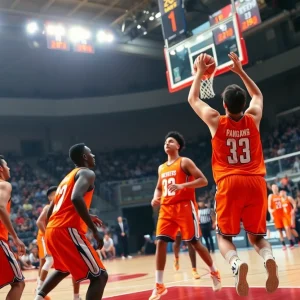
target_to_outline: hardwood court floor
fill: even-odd
[[[234,287],[234,280],[230,268],[218,251],[212,256],[221,272],[223,288],[219,293],[213,293],[211,289],[211,280],[205,267],[200,259],[197,260],[199,273],[204,276],[199,280],[192,279],[190,261],[187,253],[182,253],[180,257],[180,269],[177,273],[173,271],[173,255],[168,255],[166,268],[164,276],[165,283],[169,289],[168,294],[161,298],[165,300],[172,299],[172,300],[193,299],[226,299],[235,300],[241,298],[237,296]],[[280,289],[275,293],[271,295],[267,294],[264,288],[265,280],[265,271],[262,259],[252,250],[240,250],[240,258],[249,264],[248,282],[252,289],[247,299],[256,300],[282,300],[284,296],[291,300],[300,300],[300,247],[293,250],[282,251],[281,249],[275,249],[274,254],[279,268],[280,284]],[[110,278],[105,291],[105,295],[104,299],[119,300],[145,300],[149,298],[154,284],[155,258],[154,256],[140,257],[136,257],[131,260],[118,260],[105,262]],[[51,299],[60,300],[73,300],[71,278],[67,278],[57,286],[55,290],[50,293]],[[37,271],[28,271],[23,273],[26,278],[26,286],[21,300],[33,300],[36,281]],[[82,282],[80,294],[84,300],[88,285],[88,281]],[[0,299],[4,299],[9,288],[5,287],[0,292]]]

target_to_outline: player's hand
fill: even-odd
[[[240,61],[238,56],[233,52],[232,52],[228,55],[229,57],[233,63],[231,66],[231,71],[232,71],[237,74],[241,74],[243,71],[243,69],[241,61]]]
[[[18,253],[19,256],[23,256],[24,255],[26,251],[24,243],[17,237],[17,238],[13,240],[16,247],[17,247]]]
[[[196,59],[194,63],[194,72],[198,74],[203,75],[205,74],[206,70],[215,64],[215,61],[212,61],[214,62],[210,64],[206,64],[205,60],[206,56],[206,53],[201,53]]]
[[[156,207],[160,205],[161,203],[161,199],[160,198],[156,198],[152,200],[151,203],[152,207]]]
[[[104,243],[103,239],[98,231],[94,231],[96,232],[93,232],[93,236],[97,243],[97,249],[101,250],[103,247]]]
[[[177,190],[181,190],[185,187],[183,185],[179,184],[172,184],[174,185],[170,185],[168,188],[169,191],[172,192],[176,192]]]
[[[90,214],[91,219],[94,224],[98,227],[101,227],[103,224],[102,220],[99,219],[98,216]]]

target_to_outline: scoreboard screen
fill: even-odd
[[[184,9],[182,4],[182,0],[159,0],[159,6],[161,15],[163,34],[165,39],[169,41],[186,32],[186,23]]]
[[[238,13],[242,32],[246,31],[251,28],[261,23],[259,8],[256,0],[246,0],[242,2],[240,1],[236,1],[236,5],[237,13]],[[218,11],[209,17],[210,22],[211,26],[212,26],[219,23],[230,16],[232,9],[232,8],[231,4],[227,6]]]
[[[67,39],[62,37],[58,37],[52,36],[47,35],[47,45],[48,49],[54,50],[69,51],[70,49],[70,45]]]

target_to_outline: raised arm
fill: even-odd
[[[153,198],[151,202],[151,204],[153,207],[161,205],[160,204],[161,200],[162,190],[159,171],[160,171],[161,165],[158,169],[158,179],[157,184],[155,189]]]
[[[7,204],[11,197],[11,193],[12,189],[11,184],[3,181],[4,182],[0,182],[0,219],[12,237],[16,246],[17,246],[19,255],[23,255],[25,252],[25,246],[21,240],[20,241],[14,229],[10,219],[9,214],[7,211]]]
[[[183,189],[184,188],[200,188],[206,186],[207,186],[208,182],[207,179],[197,166],[195,164],[193,161],[185,157],[183,158],[182,159],[181,166],[185,173],[195,178],[195,180],[181,184],[174,184],[169,186],[170,193],[171,192],[172,192]]]
[[[228,57],[232,60],[233,64],[231,68],[232,71],[239,75],[246,87],[246,88],[252,99],[251,100],[248,108],[245,113],[249,114],[253,116],[257,127],[259,129],[260,122],[262,117],[263,105],[263,96],[260,90],[253,80],[251,79],[243,69],[238,57],[235,53],[230,53]]]
[[[220,114],[206,103],[199,98],[201,84],[201,80],[205,72],[210,66],[205,64],[205,58],[206,54],[200,54],[197,58],[194,65],[196,70],[194,81],[189,92],[188,101],[190,105],[198,116],[206,123],[210,130],[212,136],[214,136],[218,126]]]

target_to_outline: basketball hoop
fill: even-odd
[[[209,76],[205,76],[201,81],[200,92],[200,98],[203,99],[210,99],[214,97],[215,97],[215,93],[213,88],[213,84],[215,72]]]

